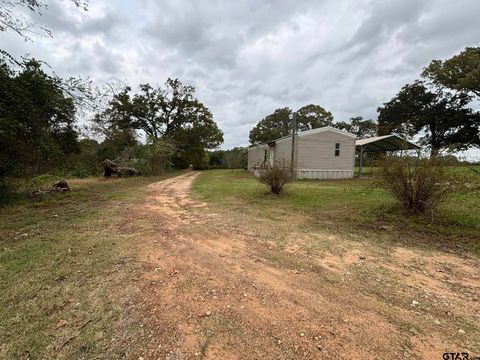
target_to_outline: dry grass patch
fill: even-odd
[[[138,229],[129,228],[123,217],[128,208],[136,206],[144,191],[143,186],[160,178],[139,178],[132,179],[85,179],[69,181],[73,191],[66,194],[53,194],[34,201],[22,201],[0,210],[0,345],[0,358],[34,359],[39,358],[117,358],[139,353],[148,337],[148,330],[142,326],[142,302],[136,280],[145,270],[145,264],[139,262],[132,256],[130,247]]]

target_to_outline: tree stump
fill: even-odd
[[[66,192],[70,191],[70,188],[66,180],[60,180],[56,182],[55,182],[53,186],[53,190],[55,191],[62,192]]]
[[[129,176],[133,176],[138,174],[138,171],[134,168],[130,167],[114,162],[110,160],[106,159],[101,164],[103,168],[104,172],[104,177],[110,178],[113,175],[117,175],[117,177]]]

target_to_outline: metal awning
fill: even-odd
[[[388,135],[369,138],[356,140],[356,150],[364,152],[377,152],[396,151],[417,149],[421,148],[419,146],[397,135],[393,134],[392,135]]]
[[[420,147],[414,143],[407,140],[395,134],[390,134],[392,135],[387,135],[356,140],[356,152],[359,153],[359,168],[358,175],[361,175],[362,169],[362,162],[364,153],[373,152],[383,152],[396,151],[411,150],[420,149]]]

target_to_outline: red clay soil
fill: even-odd
[[[429,257],[400,247],[384,259],[359,256],[356,250],[340,256],[328,253],[310,255],[297,249],[295,235],[284,249],[261,239],[262,234],[254,235],[247,223],[236,226],[222,215],[209,212],[207,204],[192,199],[189,192],[196,174],[191,173],[150,185],[144,207],[132,210],[128,217],[133,224],[149,224],[149,230],[136,240],[140,248],[139,259],[149,264],[140,284],[145,310],[145,325],[151,329],[151,345],[133,358],[148,359],[433,359],[442,359],[442,353],[448,350],[478,352],[477,327],[471,325],[458,332],[462,324],[480,323],[480,306],[478,300],[480,288],[479,268],[467,260],[461,261],[462,267],[446,270],[446,263],[459,261],[455,256]],[[422,271],[418,269],[412,259],[423,261]],[[297,241],[308,241],[308,235]]]

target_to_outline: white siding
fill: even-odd
[[[297,154],[297,164],[296,169],[300,178],[339,178],[352,177],[354,169],[355,143],[355,138],[346,134],[335,131],[328,130],[321,132],[309,134],[299,137],[299,142]],[[340,155],[335,157],[335,147],[336,143],[340,143]]]
[[[275,161],[280,162],[286,161],[285,162],[285,164],[289,166],[291,162],[291,142],[292,140],[290,136],[289,138],[285,138],[280,140],[275,143]],[[296,140],[297,142],[298,137],[297,135]]]
[[[350,134],[346,133],[330,128],[323,128],[309,131],[298,134],[295,140],[295,157],[294,166],[297,178],[302,179],[330,179],[351,178],[354,174],[355,137]],[[254,166],[264,163],[264,151],[267,150],[267,160],[270,160],[270,155],[272,150],[275,161],[284,161],[289,166],[291,162],[291,137],[287,137],[276,141],[274,146],[270,147],[266,144],[250,147],[248,153],[248,169],[252,172]],[[335,144],[340,142],[340,155],[335,157]]]
[[[261,164],[264,162],[265,150],[268,152],[268,145],[264,144],[266,145],[259,145],[253,146],[248,149],[248,169],[249,171],[253,171],[253,167]],[[267,155],[267,160],[268,158],[268,154]]]

